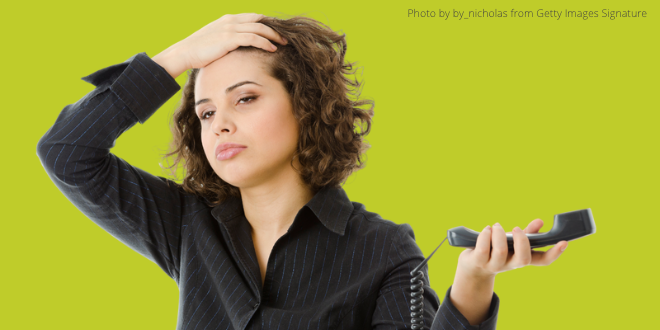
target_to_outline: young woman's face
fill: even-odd
[[[290,163],[297,146],[299,130],[298,124],[293,115],[290,97],[281,82],[267,74],[265,64],[261,58],[254,54],[239,52],[231,52],[200,70],[195,85],[195,111],[201,123],[201,138],[206,157],[217,175],[229,184],[241,188],[249,188],[273,179],[288,180],[295,173]],[[229,159],[217,159],[216,148],[225,142],[236,143],[247,147]]]

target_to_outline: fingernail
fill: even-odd
[[[498,223],[497,223],[493,225],[496,226],[500,226],[500,227],[502,226]]]
[[[287,39],[283,37],[282,38],[284,42],[284,43],[288,43]]]
[[[514,229],[514,232],[522,232],[522,231],[517,225]]]
[[[486,230],[490,230],[490,226],[488,225],[483,229]]]
[[[564,246],[561,250],[562,252],[566,249],[568,245]]]

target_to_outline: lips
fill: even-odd
[[[243,145],[235,143],[222,143],[216,147],[215,153],[216,159],[220,153],[221,152],[227,149],[234,148],[241,148],[237,150],[241,150],[248,147]]]
[[[220,161],[227,160],[234,157],[236,155],[246,149],[247,148],[229,148],[220,152],[216,158],[216,159]]]

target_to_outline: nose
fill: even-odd
[[[235,125],[233,119],[230,114],[227,113],[230,111],[223,111],[219,107],[217,111],[214,112],[213,119],[211,126],[213,132],[218,135],[222,132],[233,132],[235,129]]]

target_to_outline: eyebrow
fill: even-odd
[[[253,81],[242,81],[230,86],[225,90],[225,94],[227,94],[239,87],[246,84],[255,84],[259,86],[263,86]],[[195,104],[195,108],[201,104],[212,101],[210,100],[212,99],[207,98],[199,100]]]

